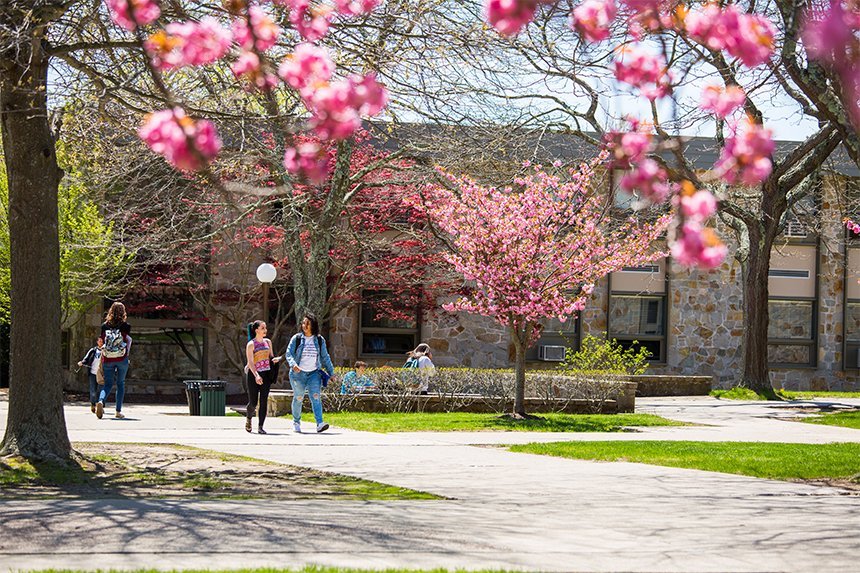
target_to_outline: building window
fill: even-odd
[[[400,309],[392,306],[391,295],[390,291],[363,291],[360,312],[359,342],[360,354],[374,356],[395,355],[403,357],[409,351],[415,348],[418,344],[420,323],[420,317],[418,308]],[[388,316],[393,313],[402,316],[396,319]]]
[[[579,317],[562,322],[556,318],[544,322],[544,328],[539,339],[531,348],[527,349],[525,359],[529,361],[562,362],[568,350],[578,351],[580,343],[580,334]]]
[[[617,340],[623,348],[645,348],[650,354],[649,363],[666,363],[667,301],[666,260],[662,259],[647,265],[625,268],[610,275],[610,292],[608,310],[608,338]]]
[[[849,246],[846,250],[845,279],[844,333],[844,342],[843,365],[844,369],[860,369],[860,282],[860,248]]]
[[[817,247],[808,245],[787,245],[772,252],[768,283],[769,291],[768,310],[769,314],[768,333],[768,364],[773,367],[799,367],[814,366],[816,362],[816,335],[817,313],[816,290],[816,269]]]

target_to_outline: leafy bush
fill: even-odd
[[[652,355],[643,347],[639,347],[638,351],[633,348],[624,349],[617,340],[589,335],[582,340],[579,350],[575,351],[569,349],[566,354],[565,361],[558,367],[564,374],[601,375],[609,374],[616,375],[642,375],[648,367],[647,359]]]

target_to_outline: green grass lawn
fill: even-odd
[[[814,391],[795,391],[781,390],[777,393],[787,399],[796,400],[804,400],[816,398],[860,398],[860,392]]]
[[[804,418],[799,421],[807,423],[828,425],[844,427],[856,429],[860,429],[860,411],[851,411],[849,412],[842,412],[828,413],[819,417],[811,418]]]
[[[579,459],[610,461],[622,461],[745,475],[762,478],[783,479],[819,479],[824,478],[860,480],[860,443],[804,444],[739,442],[647,441],[603,441],[599,442],[558,442],[542,444],[534,443],[509,447],[511,451]]]
[[[390,413],[334,412],[325,414],[325,421],[334,425],[357,430],[385,433],[430,431],[435,432],[458,431],[531,431],[554,432],[618,432],[629,426],[674,426],[686,424],[649,414],[584,415],[574,414],[541,414],[535,419],[516,420],[496,414],[489,414],[458,412],[444,413]]]
[[[860,392],[800,391],[778,390],[775,392],[783,398],[789,400],[807,400],[817,398],[860,398]],[[711,390],[710,395],[717,398],[735,400],[764,400],[765,397],[748,388],[742,387],[734,387],[730,389],[717,389]]]
[[[392,568],[382,569],[364,569],[312,566],[300,568],[283,569],[279,568],[231,569],[182,570],[182,573],[466,573],[468,570],[458,569],[454,570],[444,569],[421,570]],[[65,569],[43,569],[37,573],[80,573],[81,570]],[[156,570],[148,569],[128,570],[128,573],[163,573]],[[504,573],[504,570],[469,570],[470,573]]]

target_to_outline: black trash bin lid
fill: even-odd
[[[199,386],[201,390],[222,390],[226,389],[226,382],[217,380],[203,380],[199,382]]]

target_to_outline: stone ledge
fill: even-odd
[[[685,396],[692,396],[709,395],[713,382],[713,376],[654,375],[634,375],[629,377],[630,381],[637,383],[636,397]]]

